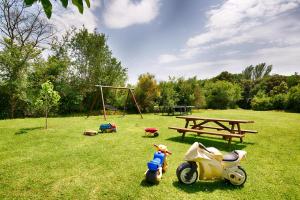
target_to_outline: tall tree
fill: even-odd
[[[157,82],[154,75],[147,73],[139,76],[138,82],[136,87],[135,92],[137,100],[140,105],[142,110],[148,112],[153,111],[155,103],[159,96],[159,90]]]
[[[178,101],[178,95],[176,91],[175,90],[175,83],[174,81],[170,79],[169,81],[163,81],[159,83],[160,97],[160,105],[166,108],[172,107],[176,105]]]
[[[248,80],[251,80],[252,78],[253,71],[254,67],[251,65],[247,67],[243,70],[243,72],[242,73],[244,78]]]
[[[0,56],[0,69],[1,71],[0,78],[4,80],[4,85],[10,97],[10,114],[13,119],[18,100],[21,100],[25,98],[24,87],[26,87],[26,83],[27,71],[31,63],[41,52],[41,45],[48,41],[48,39],[52,37],[53,33],[53,27],[41,15],[41,10],[28,10],[22,2],[18,0],[2,0],[0,3],[0,31],[1,35],[0,44],[1,49]]]
[[[267,76],[271,73],[272,69],[272,65],[268,65],[267,67],[266,63],[261,63],[257,65],[256,65],[253,71],[253,79],[255,80],[260,79]]]
[[[242,74],[245,79],[257,80],[265,77],[269,75],[271,75],[270,74],[272,70],[272,65],[268,65],[267,67],[266,63],[260,63],[254,67],[251,65],[245,68],[245,70],[243,70]]]
[[[69,49],[68,51],[70,56],[72,59],[72,75],[76,81],[78,89],[85,99],[89,93],[95,92],[95,85],[99,84],[104,85],[112,85],[117,86],[124,85],[127,78],[127,69],[122,66],[120,61],[117,60],[112,54],[107,44],[107,39],[105,35],[101,33],[97,33],[96,30],[91,33],[84,27],[78,30],[74,29],[71,33],[70,39],[68,43]],[[108,91],[105,91],[106,94]]]

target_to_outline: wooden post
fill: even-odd
[[[103,96],[103,92],[102,87],[101,85],[100,88],[101,96],[102,100],[103,112],[104,116],[104,120],[106,120],[106,115],[105,104]]]
[[[189,120],[187,118],[186,121],[185,128],[188,128],[189,122]],[[186,132],[183,132],[182,135],[182,140],[183,142]]]
[[[142,119],[143,119],[143,117],[139,107],[136,100],[133,92],[132,89],[129,89],[131,95],[135,103],[137,109]]]
[[[240,123],[237,123],[237,126],[238,134],[242,135],[240,134],[242,134],[240,126]],[[241,136],[240,140],[241,144],[243,142],[243,138]]]

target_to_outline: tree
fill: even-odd
[[[43,7],[44,11],[49,19],[50,17],[51,19],[52,11],[52,4],[50,0],[24,0],[25,4],[28,6],[30,6],[37,2],[41,2],[41,3]],[[75,5],[78,9],[81,14],[82,14],[84,9],[83,0],[72,0],[73,5]],[[60,0],[61,4],[62,2],[63,7],[67,8],[69,0]],[[90,1],[88,0],[84,0],[88,8],[90,7]]]
[[[244,79],[251,80],[253,76],[253,73],[254,67],[251,65],[247,67],[243,70],[242,74],[244,78]]]
[[[270,110],[272,107],[271,98],[267,96],[264,92],[265,91],[259,91],[254,97],[251,102],[251,106],[253,110]]]
[[[199,84],[197,84],[194,88],[194,102],[191,104],[197,108],[204,108],[206,107],[206,103],[204,94]]]
[[[290,88],[299,84],[300,84],[300,76],[296,71],[293,75],[289,76],[288,76],[286,81],[288,85],[289,89]]]
[[[254,67],[251,65],[245,68],[245,70],[243,70],[242,74],[245,79],[257,80],[267,76],[270,75],[270,74],[272,70],[272,65],[268,65],[267,67],[266,63],[260,63]]]
[[[288,86],[286,82],[283,81],[279,84],[281,85],[274,86],[272,90],[270,92],[270,96],[272,96],[280,94],[286,94],[288,91]]]
[[[154,75],[147,73],[139,76],[137,85],[135,91],[136,97],[139,104],[140,105],[142,110],[148,112],[153,111],[155,105],[160,93],[159,94],[159,89]]]
[[[255,95],[260,90],[264,91],[268,96],[274,88],[275,87],[279,86],[282,82],[286,82],[286,76],[276,74],[274,75],[265,77],[261,79],[254,81],[254,87],[253,87],[251,92]]]
[[[18,103],[27,101],[27,96],[26,89],[28,84],[27,79],[28,70],[30,63],[34,61],[34,59],[39,52],[33,49],[31,45],[27,45],[20,49],[18,45],[12,45],[8,48],[6,48],[0,52],[0,68],[2,73],[1,77],[3,81],[3,90],[8,94],[9,98],[10,110],[10,114],[11,118],[14,118],[15,111]],[[28,61],[23,64],[23,56],[29,51],[31,51],[30,55],[27,56]]]
[[[164,108],[168,108],[172,107],[176,105],[178,101],[178,95],[176,91],[175,90],[175,84],[173,80],[168,80],[170,81],[163,81],[159,83],[159,87],[160,95],[159,100],[160,98],[159,105],[160,105],[164,107]]]
[[[26,9],[24,4],[17,0],[2,0],[0,3],[0,30],[2,37],[0,40],[0,46],[2,49],[0,52],[0,68],[1,72],[0,77],[3,81],[4,88],[8,92],[10,104],[10,116],[13,118],[18,103],[26,100],[26,90],[25,90],[27,82],[27,74],[29,67],[40,54],[42,49],[41,45],[47,42],[53,35],[53,26],[50,24],[41,17],[41,9],[33,13]]]
[[[121,62],[116,59],[112,54],[107,44],[107,39],[105,35],[106,34],[98,33],[95,31],[91,33],[83,26],[80,30],[73,29],[66,38],[66,43],[68,55],[72,58],[71,67],[72,65],[70,77],[72,77],[74,85],[83,97],[83,101],[84,100],[90,101],[86,98],[90,95],[95,95],[95,85],[107,85],[120,86],[124,85],[127,78],[127,69],[122,67]],[[110,96],[111,91],[106,90],[104,96]],[[81,112],[84,107],[82,101],[80,108]],[[88,106],[92,102],[85,102]]]
[[[240,100],[241,98],[241,89],[239,85],[224,81],[210,82],[212,81],[206,83],[204,87],[207,106],[208,108],[219,109],[233,108],[236,106],[236,102]]]
[[[53,85],[49,80],[41,85],[41,88],[39,96],[36,102],[36,106],[44,111],[45,115],[45,126],[46,130],[48,126],[47,117],[48,119],[48,114],[52,108],[58,105],[60,98],[60,97],[57,91],[54,91],[54,89]]]
[[[234,83],[240,82],[240,81],[242,77],[242,75],[240,74],[233,74],[226,71],[221,72],[219,75],[218,75],[215,77],[211,79],[214,81],[226,81]]]
[[[300,83],[299,85],[292,87],[288,93],[288,100],[287,105],[288,109],[298,112],[300,112]]]
[[[178,95],[178,105],[200,105],[202,96],[201,98],[200,84],[196,77],[193,77],[186,80],[182,77],[181,77],[177,79],[175,83],[175,89]]]
[[[270,97],[271,98],[270,101],[272,105],[272,109],[278,110],[282,110],[286,109],[288,97],[288,95],[284,93],[279,93],[275,95]]]
[[[251,99],[253,98],[254,94],[252,92],[253,88],[255,83],[252,81],[247,79],[243,79],[240,84],[240,85],[242,89],[242,98],[238,103],[238,105],[242,108],[247,109],[251,109]]]

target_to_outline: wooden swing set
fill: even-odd
[[[122,90],[126,90],[128,91],[126,101],[124,106],[123,115],[124,117],[128,100],[130,95],[131,95],[132,99],[133,100],[138,111],[142,119],[143,119],[143,117],[140,109],[138,105],[134,94],[134,90],[133,88],[123,87],[108,86],[100,85],[95,85],[95,86],[100,88],[100,92],[102,103],[103,112],[104,120],[108,119],[107,118],[106,108],[104,98],[103,92],[103,88],[118,89]],[[99,95],[96,95],[92,103],[92,105],[90,109],[90,111],[87,117],[89,116],[89,115],[92,111],[95,105]]]

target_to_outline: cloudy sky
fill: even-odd
[[[154,73],[158,80],[166,80],[170,76],[177,76],[205,78],[213,77],[222,71],[241,72],[246,66],[263,62],[274,65],[273,73],[286,74],[292,74],[300,71],[300,0],[91,0],[91,9],[85,9],[84,14],[79,14],[74,7],[70,6],[66,11],[54,6],[52,20],[58,27],[60,34],[73,25],[79,27],[83,24],[90,30],[96,29],[108,35],[108,43],[115,57],[119,59],[128,70],[129,76],[129,83],[135,83],[139,75],[146,72]]]

